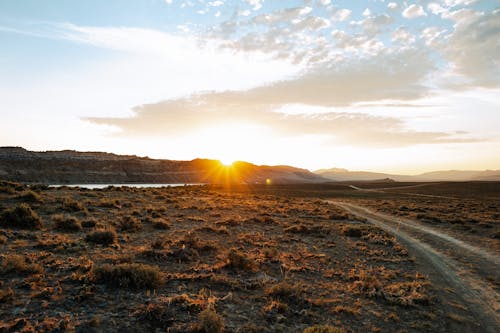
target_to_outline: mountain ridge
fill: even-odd
[[[350,171],[346,169],[334,168],[329,169],[322,169],[314,171],[313,172],[333,181],[371,181],[383,179],[391,179],[395,181],[404,182],[442,181],[500,181],[500,170],[442,170],[427,172],[415,175],[404,175],[364,171]]]
[[[134,155],[121,155],[112,153],[92,151],[81,152],[74,150],[44,151],[31,151],[21,147],[0,147],[0,179],[28,182],[38,182],[63,184],[68,183],[220,183],[273,183],[277,184],[294,183],[318,183],[334,181],[387,181],[410,182],[439,181],[500,181],[500,170],[445,170],[433,171],[415,175],[404,175],[364,171],[351,171],[341,168],[320,169],[312,172],[306,169],[283,165],[257,165],[243,161],[235,161],[231,167],[226,167],[218,160],[199,158],[187,161],[156,159]]]
[[[233,163],[229,168],[217,160],[199,158],[188,161],[181,161],[162,159],[154,159],[132,155],[122,155],[100,152],[81,152],[69,150],[37,152],[27,150],[21,147],[0,147],[0,179],[28,182],[37,182],[57,184],[120,183],[266,183],[282,184],[287,183],[316,183],[329,181],[324,178],[305,169],[288,166],[260,166],[241,161]]]

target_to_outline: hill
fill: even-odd
[[[350,171],[345,169],[334,168],[330,169],[323,169],[315,171],[316,174],[334,181],[374,181],[382,179],[391,179],[398,182],[412,182],[435,181],[500,181],[500,170],[486,170],[482,171],[474,170],[452,170],[428,172],[416,175],[401,175],[362,171]]]
[[[179,161],[159,159],[153,159],[131,155],[121,155],[99,152],[81,152],[69,150],[57,151],[36,152],[17,147],[0,147],[0,179],[27,182],[39,182],[53,184],[123,183],[262,183],[271,182],[276,184],[291,183],[316,183],[328,180],[307,170],[286,166],[259,166],[245,162],[236,162],[230,167],[226,167],[216,160],[204,159],[196,159],[189,161]]]

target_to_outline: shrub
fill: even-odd
[[[162,219],[157,219],[152,221],[152,224],[155,229],[164,230],[166,230],[170,228],[171,227],[168,221],[166,221]]]
[[[115,231],[111,230],[97,230],[88,234],[87,233],[85,240],[88,242],[105,245],[110,245],[116,242],[117,240],[117,236]]]
[[[203,307],[204,300],[191,299],[187,294],[182,294],[166,298],[161,296],[153,300],[146,305],[140,307],[138,311],[135,313],[140,321],[146,322],[153,328],[162,328],[163,331],[171,326],[173,321],[179,321],[180,313],[184,315],[191,316],[192,314],[199,313]]]
[[[0,226],[7,227],[17,228],[22,229],[42,229],[42,221],[40,217],[28,205],[24,203],[16,207],[5,211],[0,217]]]
[[[95,219],[90,219],[86,220],[81,223],[82,225],[82,227],[87,228],[92,228],[96,226],[97,222]]]
[[[6,193],[9,194],[13,194],[17,192],[15,191],[21,191],[24,189],[24,185],[14,182],[0,180],[0,192]]]
[[[289,307],[288,306],[288,305],[279,301],[273,300],[262,309],[264,313],[280,313],[282,314],[287,312]]]
[[[62,206],[63,210],[70,212],[86,211],[85,210],[85,208],[83,204],[82,203],[72,199],[66,198],[65,197],[62,201]]]
[[[123,231],[133,232],[142,230],[142,224],[139,220],[134,217],[130,216],[124,216],[122,220],[119,225],[120,230]]]
[[[27,190],[19,194],[16,198],[25,202],[36,203],[43,203],[43,200],[40,195],[35,192],[31,190]]]
[[[356,238],[362,237],[364,233],[363,229],[358,226],[344,226],[342,229],[342,233],[347,236],[352,237],[358,237]]]
[[[11,273],[15,273],[25,275],[41,273],[43,269],[39,264],[28,262],[26,258],[22,255],[18,255],[12,254],[14,255],[7,255],[0,257],[0,275],[3,275]]]
[[[126,263],[115,265],[106,264],[95,269],[93,273],[95,281],[97,282],[106,284],[111,287],[118,288],[145,289],[154,289],[160,287],[162,283],[162,276],[161,272],[157,266],[152,266],[144,264],[131,263]]]
[[[240,251],[236,249],[232,248],[229,252],[227,256],[227,263],[229,267],[233,269],[248,270],[254,270],[256,267],[256,263],[252,259],[248,257]]]
[[[81,231],[82,230],[82,226],[81,222],[74,217],[68,216],[70,217],[66,217],[62,215],[54,215],[53,218],[55,222],[55,228],[62,231],[75,232]]]
[[[0,290],[0,303],[6,303],[14,300],[14,295],[15,297],[14,291],[10,288],[3,290]]]
[[[282,300],[294,300],[299,299],[302,293],[302,287],[299,285],[291,284],[287,282],[283,281],[279,283],[272,286],[266,290],[267,294],[277,299]]]
[[[368,297],[375,298],[383,296],[382,285],[378,277],[372,272],[363,270],[359,272],[350,271],[349,275],[351,280],[355,280],[353,284],[349,288],[350,290],[355,292],[359,294],[363,294]]]
[[[222,333],[224,330],[224,322],[222,317],[217,314],[215,310],[211,308],[207,308],[199,314],[199,327],[198,331],[205,333]]]
[[[120,204],[119,200],[116,199],[102,198],[97,205],[101,207],[108,208],[120,208]]]
[[[304,330],[303,333],[343,333],[346,332],[342,329],[338,328],[328,325],[314,325],[316,326],[309,327]]]
[[[417,281],[413,281],[411,282],[401,282],[392,284],[384,288],[383,296],[390,304],[394,304],[406,307],[418,305],[428,305],[431,303],[431,299],[427,293],[426,288],[427,284],[423,282]]]
[[[40,183],[36,184],[28,185],[30,186],[28,187],[34,191],[43,191],[48,190],[50,189],[49,185]]]

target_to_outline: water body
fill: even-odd
[[[193,186],[201,186],[206,184],[200,183],[183,183],[179,184],[58,184],[48,185],[51,187],[60,187],[64,186],[71,187],[77,187],[89,189],[103,189],[111,186],[116,187],[122,187],[145,188],[153,188],[170,187]]]

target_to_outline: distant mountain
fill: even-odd
[[[70,150],[58,151],[34,152],[18,147],[0,147],[0,179],[28,182],[39,182],[53,184],[130,183],[263,183],[270,182],[275,184],[292,183],[315,183],[329,181],[324,178],[307,170],[286,166],[259,166],[245,162],[236,162],[230,167],[225,167],[218,160],[198,159],[190,161],[178,161],[158,159],[153,159],[131,155],[120,155],[98,152],[79,152]]]
[[[439,171],[424,173],[418,177],[426,178],[430,180],[434,180],[435,179],[445,181],[445,180],[456,181],[481,180],[485,179],[494,180],[500,180],[500,170],[487,170],[483,171],[465,170],[451,170],[447,171]]]
[[[349,171],[345,169],[333,168],[331,169],[323,169],[313,172],[333,181],[374,181],[384,179],[390,179],[395,181],[404,182],[435,181],[489,181],[500,181],[500,170],[487,170],[483,171],[465,170],[457,170],[437,171],[424,173],[417,175],[400,175],[361,171]]]

